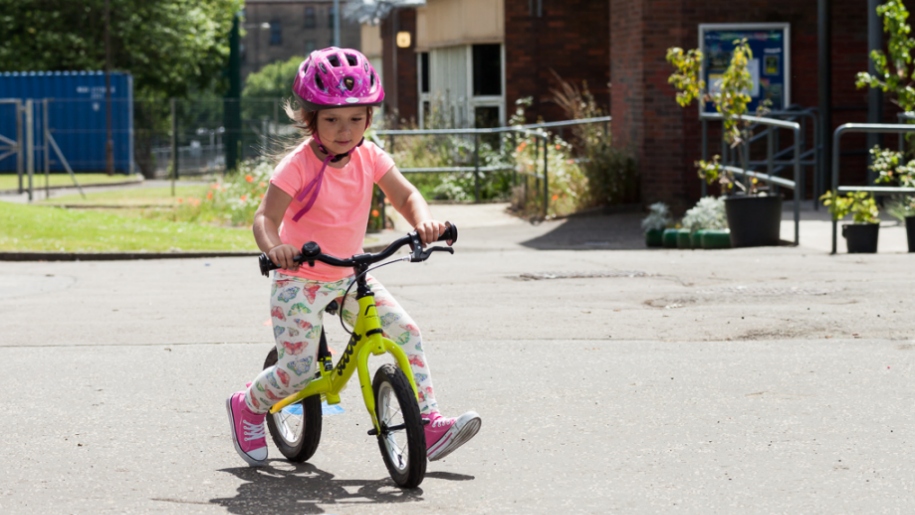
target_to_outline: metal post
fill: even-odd
[[[43,119],[42,124],[44,138],[43,139],[43,153],[45,177],[46,200],[50,197],[49,179],[50,167],[50,148],[48,135],[50,131],[48,123],[49,118],[48,115],[49,99],[46,98],[42,100]]]
[[[112,132],[112,116],[110,74],[110,64],[111,60],[110,43],[110,11],[109,0],[105,0],[105,57],[105,88],[106,110],[106,171],[109,176],[113,175],[114,169],[113,145]]]
[[[176,193],[176,188],[175,183],[178,176],[179,159],[178,148],[178,132],[177,103],[175,98],[171,98],[171,105],[172,129],[171,147],[172,159],[172,171],[171,176],[172,182],[171,193],[174,197]]]
[[[767,174],[771,177],[773,173],[774,167],[773,161],[774,157],[774,142],[773,127],[769,126],[766,130],[767,138]],[[778,190],[777,185],[774,186],[776,192],[777,194]],[[795,196],[797,195],[797,190],[795,189]],[[795,183],[795,187],[797,187]]]
[[[233,23],[229,39],[230,51],[227,68],[229,89],[224,97],[224,122],[225,132],[223,137],[225,156],[225,171],[234,171],[237,167],[239,159],[239,149],[241,133],[240,99],[241,95],[240,46],[239,26],[240,20],[238,13],[233,17]]]
[[[543,219],[546,220],[548,213],[548,206],[550,198],[549,196],[548,171],[548,134],[543,135],[544,140],[543,144],[544,148],[543,159],[544,170],[543,171],[543,191],[544,195],[543,210]]]
[[[334,46],[340,47],[340,4],[339,0],[334,0],[333,5],[334,12],[333,29],[333,34]],[[396,37],[396,33],[394,36]]]
[[[16,128],[17,134],[16,139],[16,143],[18,147],[17,152],[17,165],[18,187],[18,193],[23,194],[24,157],[23,150],[24,152],[23,141],[24,136],[23,131],[23,120],[24,108],[22,104],[22,101],[17,99],[14,106],[16,117]]]
[[[479,161],[479,148],[480,138],[479,133],[474,133],[474,178],[475,198],[475,202],[478,203],[480,202],[480,184]]]
[[[25,133],[26,168],[28,189],[28,201],[31,202],[33,198],[34,154],[34,107],[32,98],[25,101]]]
[[[701,157],[703,161],[708,161],[708,123],[705,118],[701,118],[701,139],[702,143],[701,152],[702,152]],[[704,177],[701,181],[701,196],[703,197],[707,196],[708,185]]]
[[[800,201],[802,197],[804,189],[804,181],[801,172],[801,148],[798,143],[801,131],[798,127],[794,129],[795,145],[794,172],[795,189],[794,194],[794,216],[795,236],[794,240],[796,245],[799,245],[799,231],[800,209]]]

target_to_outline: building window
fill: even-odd
[[[305,40],[305,53],[308,54],[316,50],[316,44],[315,40],[311,39],[307,40]]]
[[[305,6],[304,23],[304,28],[316,28],[316,17],[315,8],[312,6]]]
[[[474,109],[474,128],[492,128],[500,126],[500,110],[498,106],[479,106]]]
[[[429,52],[421,52],[420,55],[420,93],[429,93],[430,89],[429,78]]]
[[[486,44],[484,45],[473,45],[473,95],[477,96],[502,95],[502,87],[501,48],[499,44]]]
[[[328,10],[328,28],[333,29],[334,27],[334,22],[335,14],[334,9],[331,5]]]
[[[269,44],[272,46],[277,46],[282,45],[282,30],[280,21],[276,20],[270,22],[270,37]]]

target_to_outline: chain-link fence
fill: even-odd
[[[225,172],[227,146],[234,146],[235,159],[242,160],[279,154],[290,137],[294,136],[280,99],[245,99],[239,100],[212,99],[174,100],[168,102],[140,101],[136,102],[137,120],[136,128],[137,151],[136,161],[140,172],[147,178],[171,178],[173,170],[177,178]],[[228,111],[237,110],[240,114],[240,127],[233,129],[227,119]]]

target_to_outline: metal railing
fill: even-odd
[[[767,160],[754,162],[748,159],[749,143],[745,143],[740,150],[744,153],[741,157],[745,168],[737,167],[725,164],[721,167],[732,173],[749,178],[756,178],[781,187],[794,190],[793,200],[794,228],[794,244],[799,245],[800,202],[804,188],[804,181],[801,173],[802,155],[800,142],[801,138],[802,127],[800,123],[771,118],[744,115],[738,118],[760,125],[766,126],[767,150]],[[776,161],[775,145],[773,128],[791,130],[794,134],[794,144],[788,149],[794,151],[793,159],[786,161]],[[778,171],[776,167],[779,162],[793,164],[794,181],[777,176]],[[752,164],[765,164],[766,169],[765,173],[751,169]],[[720,116],[704,115],[700,118],[705,125],[706,120],[721,119]],[[707,152],[706,141],[703,141],[703,159],[707,159]],[[702,194],[706,194],[706,185],[703,180]],[[703,139],[705,139],[705,128],[703,128]]]
[[[865,133],[898,134],[900,139],[900,149],[902,149],[902,140],[905,133],[915,133],[915,125],[901,124],[873,124],[847,123],[838,127],[833,134],[832,161],[832,190],[837,193],[862,192],[868,192],[875,196],[899,194],[915,194],[915,188],[888,186],[843,186],[839,184],[840,158],[841,154],[840,149],[841,136],[847,133]],[[832,249],[831,254],[837,254],[838,219],[832,218]]]
[[[826,186],[826,177],[822,167],[823,135],[816,108],[804,108],[768,112],[763,118],[799,123],[801,128],[798,138],[785,148],[781,148],[781,142],[779,132],[768,127],[763,131],[753,134],[748,141],[750,145],[765,138],[767,142],[767,154],[765,159],[748,159],[747,163],[749,170],[765,166],[769,175],[777,175],[794,166],[794,159],[784,159],[795,152],[795,146],[801,148],[800,161],[801,167],[813,167],[813,199],[819,198]],[[717,113],[704,113],[699,116],[702,124],[702,160],[708,160],[708,121],[721,121],[724,117]],[[801,186],[798,190],[803,198],[806,191],[806,177],[802,172],[801,179]],[[812,127],[813,145],[808,147],[807,137],[808,127]],[[728,154],[727,144],[722,140],[721,155],[724,160]],[[707,188],[703,183],[703,196]],[[819,207],[814,203],[814,209]],[[751,126],[751,131],[756,127]]]
[[[528,175],[541,182],[535,187],[542,195],[542,216],[546,217],[549,205],[549,170],[548,161],[550,132],[545,129],[561,128],[584,124],[603,123],[605,132],[609,132],[610,116],[492,128],[417,129],[401,130],[392,130],[382,129],[374,131],[374,136],[387,137],[387,144],[381,139],[376,139],[375,143],[384,148],[390,153],[394,152],[397,138],[408,136],[446,136],[451,135],[473,137],[473,166],[417,167],[398,168],[403,173],[441,173],[472,172],[474,179],[474,202],[480,202],[480,186],[481,174],[499,171],[512,171],[517,174]],[[542,173],[538,173],[536,169],[533,173],[520,172],[510,164],[485,166],[480,166],[480,150],[481,136],[502,134],[533,136],[535,140],[535,162],[539,159],[541,145],[543,150],[542,163]]]

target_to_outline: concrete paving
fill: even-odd
[[[0,262],[0,388],[6,420],[0,455],[0,513],[904,513],[915,510],[915,394],[910,384],[915,368],[915,325],[912,321],[913,254],[904,253],[904,229],[885,224],[878,255],[828,255],[828,224],[809,211],[801,228],[801,245],[719,251],[644,249],[637,213],[575,217],[532,225],[506,215],[502,204],[478,206],[433,205],[435,216],[456,222],[461,230],[454,257],[440,253],[424,264],[398,264],[378,269],[375,275],[393,291],[421,326],[441,405],[449,414],[475,408],[485,420],[480,434],[457,453],[432,464],[420,489],[404,493],[390,483],[355,388],[344,391],[343,414],[326,416],[322,445],[309,464],[293,465],[276,458],[260,469],[245,467],[229,443],[224,397],[255,375],[272,343],[267,304],[270,283],[259,275],[252,257],[93,262]],[[335,320],[327,323],[330,340],[338,349],[344,333]]]

